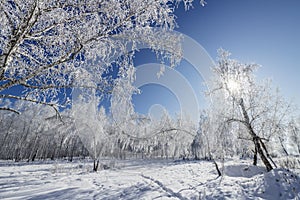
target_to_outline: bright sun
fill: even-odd
[[[239,91],[240,87],[239,83],[236,81],[232,79],[229,79],[227,82],[227,86],[230,92],[231,92],[235,93]]]

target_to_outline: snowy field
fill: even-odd
[[[71,163],[66,161],[57,161],[37,162],[33,163],[0,161],[0,199],[273,199],[300,199],[300,178],[291,172],[284,170],[276,169],[268,173],[266,173],[263,167],[257,167],[251,166],[251,161],[228,161],[220,165],[225,175],[218,178],[214,165],[210,162],[202,161],[179,162],[164,160],[138,160],[116,161],[104,161],[109,168],[103,165],[100,167],[105,168],[97,172],[92,172],[92,162],[86,160],[82,161],[76,161]]]

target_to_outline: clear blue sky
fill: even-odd
[[[300,106],[300,4],[300,0],[250,0],[246,1],[236,0],[224,0],[220,1],[212,0],[207,0],[207,5],[202,8],[196,0],[194,3],[194,9],[185,12],[182,6],[176,12],[177,18],[177,22],[179,26],[176,30],[189,36],[201,44],[214,60],[217,58],[217,49],[221,47],[231,52],[233,57],[243,62],[254,62],[262,66],[257,73],[258,79],[268,78],[272,78],[274,86],[279,87],[283,95],[289,99],[293,99],[296,104]],[[152,87],[150,85],[141,88],[144,92],[139,96],[134,96],[137,111],[145,112],[154,104],[161,104],[172,112],[180,107],[172,95],[168,94],[167,89],[159,86]],[[177,69],[184,74],[187,79],[194,79],[191,68],[184,61]],[[137,58],[137,64],[153,61],[153,58],[146,53],[142,53]],[[196,88],[195,83],[200,84],[201,80],[192,81],[193,88]],[[202,90],[201,85],[198,90]]]

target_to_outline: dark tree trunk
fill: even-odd
[[[267,157],[273,164],[277,169],[277,166],[269,154],[265,145],[261,138],[259,138],[259,142],[261,143],[263,149],[266,153]]]
[[[253,165],[255,165],[256,167],[257,163],[257,150],[255,147],[253,161]]]
[[[239,103],[242,110],[242,112],[244,119],[243,123],[244,123],[248,130],[248,131],[252,138],[252,140],[255,146],[255,149],[259,155],[267,170],[267,171],[271,171],[273,168],[267,158],[265,154],[261,145],[262,144],[265,149],[266,150],[265,146],[261,140],[256,134],[253,129],[251,124],[250,121],[249,117],[244,105],[243,99],[241,98]],[[267,154],[267,151],[266,152]]]
[[[262,159],[262,161],[264,164],[268,172],[272,170],[273,168],[265,155],[261,147],[259,140],[260,139],[256,136],[257,137],[253,138],[253,141],[257,150],[258,154],[259,154],[261,159]]]
[[[218,176],[221,176],[222,175],[220,170],[219,169],[218,165],[214,159],[213,161],[218,174]]]
[[[93,171],[97,172],[95,171],[98,171],[99,164],[99,160],[94,159],[93,170]]]

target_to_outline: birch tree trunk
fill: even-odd
[[[258,137],[254,131],[249,119],[249,116],[245,108],[244,102],[242,97],[240,100],[240,104],[239,104],[242,110],[242,112],[244,119],[244,123],[248,130],[248,131],[252,138],[252,140],[255,146],[255,152],[257,152],[262,160],[267,170],[267,171],[271,171],[273,168],[267,158],[263,150],[262,145],[264,145],[265,146],[262,140]],[[255,158],[257,156],[254,156],[254,160]],[[254,162],[255,163],[256,163],[255,159]]]

